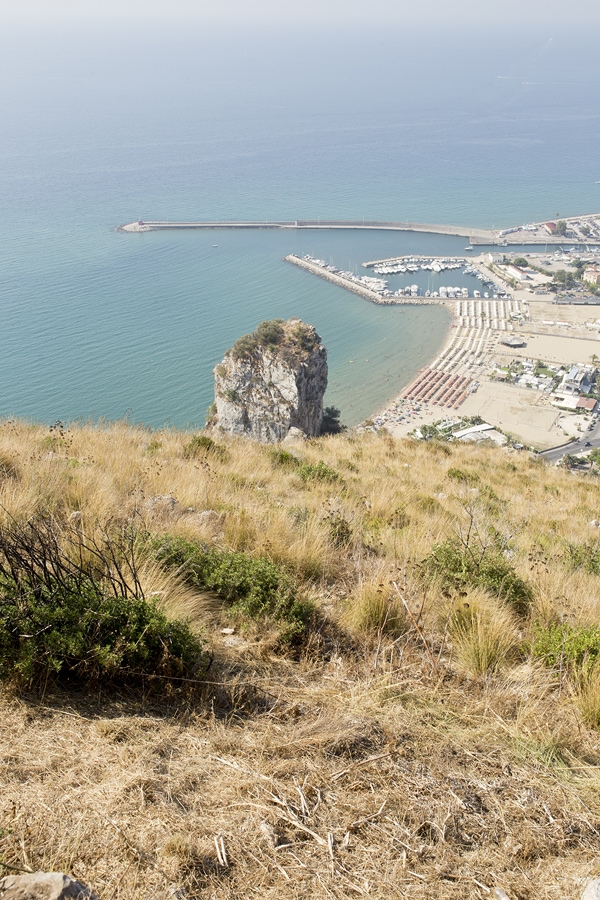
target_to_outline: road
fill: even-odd
[[[551,463],[555,463],[568,454],[576,455],[583,452],[587,452],[595,448],[600,448],[600,421],[593,422],[593,430],[589,430],[583,433],[581,438],[568,444],[542,451],[538,455],[542,457]],[[585,446],[586,442],[589,442],[590,446]]]

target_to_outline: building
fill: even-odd
[[[523,347],[527,346],[526,342],[523,338],[513,335],[505,336],[500,339],[501,344],[512,348],[516,348]]]
[[[556,234],[557,228],[557,223],[553,222],[546,222],[543,227],[544,227],[548,234],[553,236]]]
[[[577,402],[577,409],[590,413],[595,413],[598,403],[594,398],[588,398],[580,397]]]
[[[455,432],[453,438],[462,442],[473,442],[478,443],[486,441],[490,441],[498,446],[503,446],[507,444],[507,439],[505,435],[495,429],[490,425],[485,423],[476,426],[472,426],[466,429]]]
[[[557,393],[574,396],[578,396],[581,394],[588,394],[593,387],[597,371],[595,367],[591,366],[573,366],[563,378],[558,388]]]
[[[529,277],[524,270],[512,264],[507,265],[505,270],[508,275],[514,279],[520,282],[527,281]]]
[[[600,267],[596,266],[591,267],[586,268],[583,276],[585,281],[593,285],[600,285]]]

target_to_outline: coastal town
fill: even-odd
[[[422,369],[402,393],[361,426],[375,431],[384,428],[398,437],[409,433],[421,438],[440,434],[464,441],[491,441],[497,444],[541,450],[562,445],[583,457],[595,448],[599,405],[600,321],[600,249],[595,246],[563,248],[553,246],[551,250],[486,251],[479,253],[465,247],[465,257],[399,257],[363,262],[368,274],[338,270],[334,265],[309,257],[286,257],[287,261],[378,304],[442,304],[452,313],[452,327],[436,359]]]
[[[596,424],[599,398],[596,364],[600,351],[600,213],[561,218],[558,212],[554,219],[497,229],[401,222],[303,220],[248,222],[175,222],[139,220],[117,229],[131,234],[158,230],[215,229],[360,230],[412,232],[466,237],[465,254],[451,257],[403,256],[364,261],[361,270],[347,271],[319,258],[289,254],[285,261],[379,305],[444,305],[453,317],[445,345],[400,394],[360,427],[376,430],[384,428],[396,435],[427,436],[440,422],[449,434],[464,440],[489,440],[546,452],[563,444],[562,456],[571,451],[583,456],[596,447]]]

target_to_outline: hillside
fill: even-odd
[[[238,438],[142,429],[122,423],[47,428],[6,420],[0,427],[0,551],[14,560],[33,532],[37,551],[50,540],[69,572],[98,572],[94,554],[113,553],[97,584],[119,604],[148,600],[171,620],[185,619],[202,650],[197,666],[160,656],[162,669],[118,668],[115,648],[59,663],[49,624],[26,634],[0,632],[4,676],[0,706],[0,866],[69,871],[93,888],[102,899],[177,898],[485,898],[501,888],[511,900],[579,898],[585,880],[598,873],[600,786],[600,496],[597,479],[546,466],[527,453],[349,433],[277,448]],[[1,591],[20,605],[49,600],[30,581],[44,564],[58,604],[63,575],[48,562],[32,564],[18,593],[15,572],[2,562]],[[6,654],[40,649],[30,668],[12,671]],[[145,647],[149,624],[128,648],[131,655]]]

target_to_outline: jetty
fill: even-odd
[[[185,222],[151,221],[142,220],[119,226],[116,230],[131,233],[141,233],[155,231],[248,229],[253,230],[267,229],[296,230],[359,230],[396,231],[430,233],[464,237],[470,239],[472,243],[495,243],[497,232],[486,229],[475,229],[461,226],[438,224],[428,224],[408,222],[393,222],[358,220],[318,220],[270,221],[230,221]]]
[[[501,230],[442,224],[361,220],[329,220],[323,219],[283,221],[276,220],[254,221],[213,221],[177,222],[150,220],[142,220],[118,226],[116,230],[131,233],[141,233],[155,231],[247,229],[252,230],[268,229],[295,230],[359,230],[427,233],[463,237],[469,240],[470,246],[495,245],[505,246],[514,245],[568,245],[582,246],[600,243],[600,214],[587,214],[555,221],[550,221],[527,224]]]
[[[297,266],[323,279],[354,293],[371,302],[379,305],[424,304],[434,305],[437,301],[431,298],[390,295],[389,292],[383,293],[385,282],[381,282],[382,288],[376,290],[369,284],[380,280],[357,276],[349,272],[343,272],[325,264],[325,262],[307,257],[299,257],[293,254],[283,257],[285,261]]]

